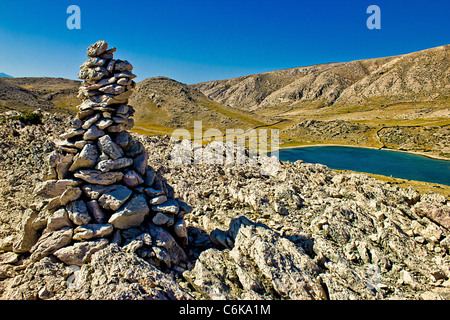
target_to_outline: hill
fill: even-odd
[[[0,73],[0,77],[10,78],[14,78],[13,77],[9,75],[4,73]]]

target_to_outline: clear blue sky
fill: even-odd
[[[90,44],[98,40],[107,40],[110,45],[119,48],[115,57],[129,60],[134,66],[138,81],[155,76],[166,76],[188,84],[294,67],[331,62],[337,62],[402,54],[450,43],[450,0],[407,1],[389,0],[341,0],[329,1],[297,0],[196,0],[96,1],[64,0],[44,1],[28,0],[18,1],[2,0],[0,4],[0,71],[17,77],[28,76],[46,76],[76,79],[79,65],[86,60],[85,51]],[[366,26],[367,15],[366,10],[371,3],[381,7],[381,30],[369,30]],[[67,7],[74,4],[81,8],[81,30],[70,30],[66,27]]]

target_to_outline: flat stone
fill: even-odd
[[[91,218],[88,212],[85,202],[82,200],[78,200],[72,202],[66,206],[66,209],[68,213],[68,215],[71,221],[77,225],[85,225],[89,223],[91,219]]]
[[[107,171],[122,169],[130,166],[133,164],[133,160],[128,158],[119,158],[115,160],[113,160],[109,159],[100,161],[95,168],[103,172],[109,172]]]
[[[89,198],[94,200],[98,200],[99,198],[108,187],[106,186],[91,184],[90,184],[82,187],[82,189]]]
[[[164,203],[159,205],[153,206],[152,207],[153,210],[159,212],[167,213],[172,214],[177,214],[179,211],[179,205],[177,201],[173,199],[169,199]]]
[[[165,226],[169,227],[173,225],[174,223],[174,217],[172,216],[167,215],[161,212],[159,212],[152,218],[152,222],[156,225],[161,226]]]
[[[123,157],[123,151],[121,147],[112,141],[111,136],[110,138],[109,134],[98,139],[98,143],[97,143],[101,151],[106,154],[112,159],[115,160],[119,158]]]
[[[30,252],[32,253],[30,257],[32,261],[37,261],[53,253],[59,249],[67,245],[71,242],[72,238],[73,232],[71,228],[63,228],[63,229],[43,234],[39,239],[35,245],[31,248]]]
[[[102,66],[107,62],[105,61],[107,60],[96,57],[91,57],[93,58],[90,58],[86,61],[80,66],[80,69],[88,68],[91,67]]]
[[[164,203],[168,200],[166,196],[164,195],[159,195],[161,196],[157,196],[149,200],[149,204],[152,205],[159,205]]]
[[[75,171],[82,168],[91,168],[95,166],[96,165],[99,154],[97,147],[94,145],[89,144],[85,145],[80,153],[74,156],[73,161],[73,163],[69,169],[69,171]]]
[[[17,262],[18,260],[19,255],[13,252],[7,252],[5,253],[0,253],[0,265],[9,264],[11,264]]]
[[[164,194],[164,192],[163,190],[159,190],[151,188],[148,188],[144,189],[145,194],[152,198],[159,196]]]
[[[83,135],[85,132],[85,130],[83,129],[77,129],[66,132],[61,135],[60,136],[61,139],[67,139],[72,138],[79,135]]]
[[[119,172],[108,172],[102,173],[101,171],[95,170],[81,170],[74,174],[75,177],[83,180],[91,184],[107,185],[111,185],[116,183],[120,181],[123,177],[123,173]]]
[[[88,47],[87,51],[87,55],[88,57],[92,57],[99,56],[107,51],[108,47],[108,45],[106,41],[102,40],[100,40]]]
[[[125,185],[129,187],[133,188],[143,183],[144,181],[140,175],[135,171],[133,170],[128,170],[130,171],[126,171],[124,175],[122,180]]]
[[[100,238],[108,236],[112,233],[114,229],[112,225],[110,224],[87,224],[89,225],[85,225],[77,227],[74,231],[73,240],[89,240],[95,238]]]
[[[145,199],[144,195],[139,194],[132,197],[131,199],[123,208],[112,215],[108,222],[114,225],[114,227],[121,229],[126,229],[138,226],[142,223],[144,219],[148,214],[150,210]]]
[[[83,138],[85,140],[95,140],[105,135],[105,132],[99,129],[94,125],[91,127],[84,133]]]
[[[61,208],[53,213],[48,219],[47,226],[43,233],[59,230],[66,227],[70,227],[73,225],[72,224],[68,216],[68,214],[65,208]]]
[[[185,247],[188,243],[188,234],[186,224],[184,219],[179,219],[174,223],[173,228],[174,231],[176,236],[181,240],[181,244]]]
[[[128,105],[123,104],[119,106],[116,111],[117,114],[127,114],[130,109]]]
[[[121,185],[112,185],[104,190],[103,194],[100,197],[98,201],[101,206],[105,209],[116,211],[129,199],[133,192],[126,187]]]
[[[64,179],[60,180],[48,180],[44,182],[38,184],[34,190],[34,194],[41,197],[46,198],[52,198],[61,196],[66,189],[71,186],[79,186],[81,182],[77,180],[69,179]]]
[[[81,189],[78,187],[68,187],[60,197],[60,205],[63,206],[64,206],[73,201],[77,200],[81,197],[82,193]]]
[[[103,130],[105,129],[114,123],[111,119],[103,119],[101,120],[96,124],[99,129]]]
[[[125,87],[122,86],[117,84],[110,84],[112,85],[108,85],[99,89],[99,91],[109,94],[120,94],[124,92],[125,91]]]
[[[82,129],[88,130],[100,117],[101,116],[100,113],[98,113],[84,121],[83,126],[82,124]]]
[[[94,241],[78,242],[71,246],[61,248],[53,253],[57,258],[63,262],[68,265],[74,265],[81,266],[86,263],[90,262],[92,255],[98,251],[104,249],[109,243],[107,239],[102,238]]]
[[[156,172],[149,166],[148,166],[144,175],[143,176],[144,180],[144,184],[149,187],[151,187],[153,184],[155,180],[156,176]]]
[[[116,60],[115,66],[114,69],[116,71],[126,72],[131,72],[133,69],[133,67],[131,63],[126,60]]]

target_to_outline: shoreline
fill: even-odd
[[[317,144],[301,145],[297,146],[279,147],[279,149],[277,150],[290,149],[302,148],[311,147],[317,147],[338,146],[343,147],[362,148],[380,150],[392,151],[397,152],[407,153],[421,156],[426,157],[431,159],[440,160],[450,161],[450,158],[442,157],[440,156],[427,154],[423,152],[415,151],[410,151],[402,150],[387,148],[381,148],[365,146],[360,146],[341,144],[325,144],[315,143]]]

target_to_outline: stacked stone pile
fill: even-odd
[[[30,252],[32,262],[52,254],[68,264],[80,265],[88,260],[90,255],[112,242],[122,245],[129,251],[135,252],[155,265],[172,267],[186,261],[186,256],[182,248],[189,242],[183,215],[191,210],[184,202],[174,199],[173,191],[163,178],[148,165],[148,154],[142,144],[127,131],[133,127],[134,109],[126,103],[135,85],[132,65],[128,61],[112,59],[116,48],[109,49],[106,41],[98,41],[87,49],[88,59],[80,68],[79,78],[85,80],[79,91],[79,96],[82,100],[77,117],[71,120],[71,129],[60,136],[61,140],[56,142],[57,150],[49,154],[48,169],[41,184],[36,187],[35,194],[45,199],[44,208],[31,209],[23,227],[23,237],[13,246],[16,253]]]

